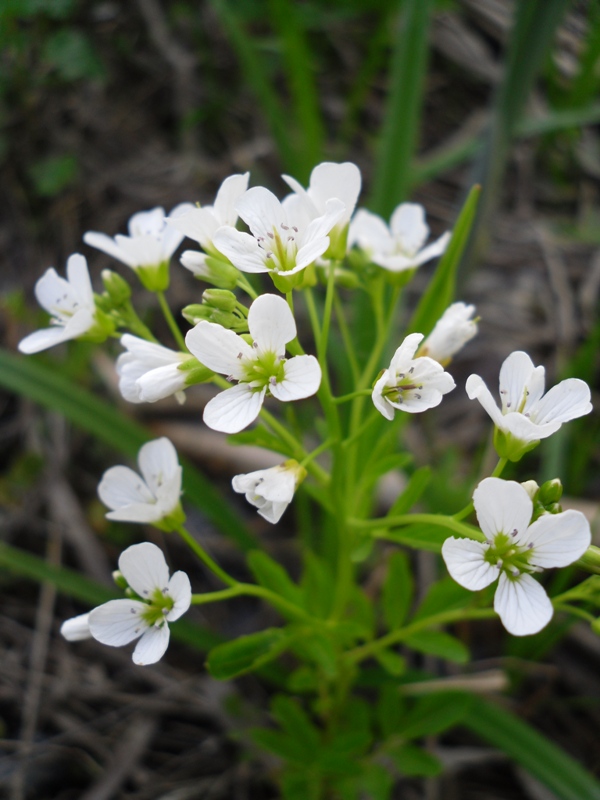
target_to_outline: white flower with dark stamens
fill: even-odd
[[[510,354],[501,367],[499,385],[501,404],[500,409],[480,376],[472,375],[467,379],[466,390],[470,399],[477,399],[492,419],[496,427],[495,444],[499,455],[516,461],[541,440],[551,435],[559,429],[563,423],[590,413],[592,409],[590,389],[584,381],[573,378],[562,381],[544,395],[545,381],[545,371],[543,366],[535,367],[526,352],[517,351]]]
[[[105,472],[98,488],[98,493],[101,500],[111,511],[106,514],[107,519],[130,522],[151,523],[158,527],[170,530],[184,521],[180,503],[182,472],[174,446],[167,438],[163,437],[144,444],[139,451],[138,460],[141,476],[126,466],[115,466]]]
[[[473,495],[473,501],[481,530],[487,538],[486,542],[451,537],[444,542],[441,552],[449,572],[455,582],[472,591],[483,589],[499,578],[493,605],[506,629],[515,636],[535,634],[549,622],[553,614],[553,606],[542,586],[531,575],[547,568],[567,566],[581,557],[590,545],[591,535],[589,523],[581,512],[570,510],[557,514],[545,514],[531,524],[533,504],[526,489],[518,483],[497,478],[487,478],[480,483]]]
[[[440,363],[428,357],[414,357],[424,334],[415,333],[407,336],[395,353],[388,369],[384,370],[374,385],[372,396],[373,403],[383,416],[390,420],[394,419],[395,409],[411,413],[418,413],[439,405],[443,395],[455,388],[455,383],[451,375],[444,370]]]
[[[229,380],[237,380],[238,384],[222,392],[210,400],[204,411],[204,422],[212,429],[227,433],[236,433],[251,424],[258,416],[267,393],[282,401],[291,401],[305,398],[317,393],[321,379],[321,370],[316,358],[307,354],[285,359],[285,345],[296,337],[296,325],[291,311],[283,298],[270,294],[257,297],[249,309],[248,324],[252,345],[239,335],[217,324],[206,321],[199,322],[186,336],[186,344],[191,352],[203,364],[214,371],[227,376]]]
[[[234,491],[245,494],[246,500],[257,508],[259,514],[268,521],[274,524],[278,522],[289,504],[292,500],[297,487],[306,476],[306,471],[296,460],[288,460],[282,464],[271,468],[234,476],[232,483]]]
[[[202,276],[202,268],[208,255],[222,259],[221,253],[215,248],[213,241],[214,235],[221,226],[230,226],[235,227],[238,217],[236,203],[248,188],[249,172],[244,174],[232,175],[223,181],[216,195],[214,205],[209,205],[198,207],[191,207],[184,213],[167,218],[167,223],[181,233],[198,242],[205,252],[186,251],[182,254],[181,263],[193,272]]]
[[[119,557],[119,570],[137,598],[112,600],[94,609],[88,614],[68,620],[62,625],[61,632],[70,641],[87,637],[78,634],[84,632],[86,623],[92,637],[104,644],[112,646],[123,646],[139,638],[132,657],[135,664],[144,665],[156,663],[165,653],[170,639],[169,623],[179,619],[191,605],[191,586],[188,576],[182,571],[175,572],[171,577],[162,551],[152,543],[144,543],[128,547]]]
[[[61,625],[60,631],[62,636],[68,641],[80,641],[88,639],[92,636],[89,626],[89,613],[86,613],[67,620]]]
[[[128,225],[128,236],[118,234],[113,238],[103,233],[92,231],[86,232],[83,238],[85,243],[109,255],[133,269],[146,287],[153,291],[163,291],[168,285],[168,268],[171,257],[185,236],[171,224],[167,224],[164,208],[158,207],[151,210],[134,214],[130,219]],[[193,204],[183,202],[171,211],[170,220],[193,209]]]
[[[36,353],[71,339],[75,339],[85,335],[93,338],[97,334],[99,340],[106,338],[107,334],[99,323],[86,259],[80,254],[73,254],[68,258],[66,270],[67,279],[61,278],[52,267],[48,269],[35,285],[35,294],[38,302],[51,316],[51,327],[34,332],[19,342],[19,351],[28,354]]]
[[[189,353],[174,351],[156,343],[150,342],[126,333],[121,338],[121,344],[127,350],[117,358],[116,369],[119,376],[119,388],[124,399],[131,403],[154,402],[175,394],[180,399],[181,394],[188,384],[189,373],[180,367],[191,359]]]
[[[425,243],[429,235],[429,228],[425,221],[425,212],[420,204],[404,203],[396,208],[392,215],[389,228],[382,218],[377,215],[362,209],[358,211],[351,222],[348,237],[348,247],[356,245],[368,254],[372,262],[392,272],[398,272],[414,268],[442,254],[445,250],[450,238],[450,232],[444,233],[439,239],[425,247]]]
[[[473,317],[475,313],[475,306],[466,304],[462,302],[458,302],[449,306],[436,324],[433,330],[421,345],[418,351],[419,356],[428,356],[445,366],[451,361],[453,356],[471,339],[477,334],[477,322]]]
[[[263,187],[255,187],[250,189],[241,197],[236,206],[239,215],[248,225],[252,234],[241,232],[230,226],[223,227],[216,232],[213,239],[215,247],[241,271],[251,273],[267,272],[288,277],[305,269],[326,251],[330,244],[329,233],[342,217],[345,211],[344,202],[335,198],[327,200],[323,214],[311,219],[298,197],[292,195],[281,203],[272,192]]]
[[[344,203],[345,210],[342,216],[329,233],[330,243],[329,252],[334,251],[332,257],[340,259],[345,255],[347,229],[361,189],[361,174],[359,168],[352,162],[337,163],[325,162],[316,166],[312,171],[308,189],[304,189],[297,180],[284,174],[283,179],[297,195],[301,199],[310,220],[326,214],[328,200],[336,198]]]

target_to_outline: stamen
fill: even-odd
[[[511,573],[514,577],[518,577],[521,574],[519,569],[515,567],[511,569]]]
[[[518,535],[518,531],[515,527],[511,533],[510,535],[513,537],[516,537]]]

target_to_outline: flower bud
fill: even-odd
[[[521,483],[522,487],[526,490],[531,500],[535,502],[539,491],[539,487],[536,481],[530,480]]]
[[[109,269],[105,269],[100,273],[105,290],[114,306],[119,306],[127,302],[131,297],[131,289],[128,283],[117,273]]]
[[[237,302],[236,296],[230,291],[226,289],[212,288],[204,291],[202,297],[203,303],[213,308],[228,312],[232,312],[236,308]]]
[[[559,478],[555,478],[555,479],[544,482],[540,488],[539,493],[539,501],[546,507],[552,504],[557,504],[562,495],[563,491],[562,483]]]
[[[120,571],[121,570],[114,570],[112,574],[113,580],[118,587],[124,590],[128,589],[128,584],[126,580]]]

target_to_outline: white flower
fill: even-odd
[[[248,324],[252,345],[239,335],[217,324],[206,321],[199,322],[186,336],[186,346],[208,368],[238,381],[237,385],[225,390],[209,401],[204,410],[204,421],[210,428],[227,433],[239,432],[253,422],[259,414],[267,391],[274,397],[283,401],[291,401],[309,397],[317,392],[321,379],[321,369],[315,356],[301,355],[285,360],[285,345],[296,337],[296,325],[291,311],[283,298],[270,294],[264,294],[256,299],[249,309]]]
[[[549,622],[553,613],[552,604],[543,587],[531,575],[546,568],[567,566],[580,558],[590,545],[591,537],[589,523],[581,512],[570,510],[557,514],[545,514],[530,525],[534,505],[524,487],[513,481],[505,481],[498,478],[487,478],[480,483],[472,496],[480,527],[487,538],[486,543],[452,537],[443,542],[442,555],[452,578],[467,589],[474,591],[484,588],[499,578],[494,601],[494,608],[508,631],[517,637],[537,633]]]
[[[450,239],[450,233],[446,232],[436,241],[425,247],[425,243],[429,235],[429,228],[425,221],[425,212],[420,204],[404,203],[396,208],[392,215],[389,228],[381,217],[362,209],[358,211],[351,222],[348,237],[348,248],[357,245],[368,254],[372,262],[392,272],[398,272],[414,268],[443,253]]]
[[[449,306],[436,324],[433,330],[421,345],[418,352],[422,356],[427,356],[446,366],[457,352],[471,339],[477,334],[477,321],[472,318],[475,313],[475,306],[466,304],[462,302],[458,302]]]
[[[162,551],[152,543],[143,543],[127,548],[119,557],[119,569],[129,586],[140,599],[122,599],[112,600],[94,609],[88,614],[68,620],[62,625],[61,632],[69,641],[88,637],[76,635],[85,631],[86,623],[91,636],[101,643],[112,646],[122,646],[139,638],[132,657],[135,664],[144,665],[156,663],[166,651],[170,636],[168,623],[177,620],[187,611],[191,603],[191,585],[188,577],[183,571],[177,571],[169,579],[169,570]]]
[[[216,232],[213,239],[215,247],[241,271],[251,273],[269,272],[273,276],[289,277],[305,269],[326,251],[330,242],[328,234],[343,216],[345,209],[343,202],[333,197],[326,201],[324,214],[311,219],[303,203],[298,196],[291,195],[281,203],[272,192],[263,187],[255,187],[248,190],[235,205],[239,215],[249,226],[251,234],[241,232],[230,226],[224,226]]]
[[[67,279],[61,278],[52,267],[48,269],[35,285],[35,294],[39,304],[51,315],[51,327],[34,332],[19,342],[19,351],[28,354],[36,353],[63,342],[86,335],[101,334],[101,327],[98,323],[98,317],[86,259],[81,254],[73,254],[68,258],[66,270]]]
[[[68,641],[79,641],[91,638],[92,635],[89,626],[89,613],[83,614],[67,620],[61,625],[60,631],[63,637]]]
[[[181,263],[192,272],[202,277],[207,254],[218,257],[222,257],[213,244],[214,235],[219,228],[225,225],[235,227],[238,217],[236,203],[248,188],[249,172],[244,174],[232,175],[224,180],[216,195],[214,205],[209,205],[198,207],[192,206],[187,211],[167,218],[167,223],[184,235],[198,242],[207,253],[199,253],[195,251],[186,251],[182,254]]]
[[[180,503],[182,472],[174,446],[167,438],[163,437],[142,445],[138,455],[138,463],[142,477],[126,466],[115,466],[105,472],[98,488],[98,493],[101,500],[111,511],[105,515],[109,519],[129,522],[150,523],[170,530],[182,521],[183,514]]]
[[[259,515],[274,524],[278,522],[289,504],[292,500],[297,487],[306,475],[306,471],[296,460],[288,460],[282,464],[271,468],[233,476],[232,483],[234,491],[245,494],[247,501],[257,507]]]
[[[168,285],[168,265],[173,254],[183,239],[183,234],[174,228],[172,224],[167,225],[164,208],[157,207],[151,210],[134,214],[130,219],[128,225],[129,236],[117,234],[114,239],[103,233],[91,231],[85,233],[83,238],[85,243],[100,250],[132,268],[146,287],[153,291],[164,291]],[[189,203],[182,203],[171,211],[170,220],[195,208]]]
[[[190,359],[189,354],[171,350],[161,345],[128,334],[121,336],[121,344],[127,351],[119,356],[116,363],[116,369],[119,376],[119,388],[124,399],[131,403],[154,402],[182,391],[186,386],[187,373],[179,368],[182,364]]]
[[[592,409],[589,386],[583,381],[573,378],[562,381],[544,395],[545,381],[545,371],[543,366],[535,367],[529,356],[520,350],[509,355],[501,367],[499,385],[501,408],[498,407],[486,385],[480,376],[472,375],[467,379],[466,390],[470,399],[477,399],[492,419],[496,427],[495,445],[500,456],[517,460],[542,439],[551,435],[561,427],[562,423],[588,414]]]
[[[439,405],[443,395],[455,388],[455,383],[451,375],[444,370],[440,363],[428,357],[415,357],[415,353],[423,337],[419,332],[406,337],[395,353],[388,369],[384,370],[374,385],[372,396],[373,403],[383,416],[390,420],[394,418],[396,408],[414,414]]]
[[[361,188],[361,174],[359,168],[352,162],[337,163],[325,162],[316,166],[311,173],[308,190],[304,189],[298,181],[288,175],[282,175],[283,179],[298,196],[301,200],[310,219],[314,219],[327,213],[327,202],[332,198],[337,198],[345,204],[345,211],[329,233],[331,244],[330,251],[334,250],[333,256],[337,258],[343,258],[346,248],[346,231],[355,207]]]

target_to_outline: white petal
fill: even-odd
[[[538,425],[528,417],[523,414],[515,412],[503,415],[501,424],[498,427],[509,433],[522,442],[531,442],[546,438],[558,430],[561,426],[561,422],[548,422],[542,425]]]
[[[413,259],[413,266],[418,266],[426,262],[443,254],[447,247],[451,237],[450,232],[446,232],[435,241],[418,252]]]
[[[553,606],[543,587],[528,574],[523,574],[516,579],[512,580],[502,572],[494,600],[494,609],[499,615],[506,630],[516,636],[530,635],[538,632],[546,626],[552,617],[553,613]]]
[[[65,327],[61,326],[54,326],[54,327],[42,329],[34,332],[25,337],[19,342],[18,347],[19,351],[25,354],[34,354],[64,342],[72,338],[66,331]]]
[[[46,310],[49,314],[54,315],[60,307],[72,310],[73,305],[76,301],[75,292],[67,280],[59,276],[54,268],[50,267],[36,282],[34,290],[36,299],[40,306]]]
[[[165,476],[161,485],[157,489],[157,506],[161,513],[161,517],[165,517],[172,513],[179,504],[181,495],[182,469],[179,465],[173,474]]]
[[[248,326],[252,338],[258,346],[260,352],[271,352],[283,357],[285,351],[285,345],[296,337],[296,324],[292,313],[286,301],[282,297],[271,294],[262,294],[251,305],[248,316]]]
[[[90,632],[97,641],[110,646],[122,646],[136,639],[148,627],[140,615],[149,608],[146,604],[136,600],[126,599],[119,599],[109,601],[91,611],[89,615]]]
[[[116,521],[131,522],[142,524],[152,523],[160,521],[165,515],[163,509],[154,501],[151,503],[133,503],[109,512],[105,515],[107,519]]]
[[[547,514],[542,516],[531,525],[522,544],[534,544],[529,560],[531,564],[544,568],[561,567],[571,564],[583,555],[591,543],[591,534],[589,522],[581,512],[574,510],[568,510],[558,514]]]
[[[168,224],[168,219],[175,220],[184,215],[196,207],[190,203],[181,203],[171,210],[169,218],[163,219],[163,227],[161,235],[162,241],[162,250],[163,260],[168,261],[179,246],[184,238],[184,234],[176,228]]]
[[[465,387],[469,399],[477,399],[491,418],[495,425],[500,428],[504,428],[504,418],[491,393],[481,377],[473,374],[469,376],[466,382]]]
[[[94,312],[87,307],[83,307],[73,315],[67,322],[64,328],[65,336],[69,339],[74,339],[86,333],[95,324]]]
[[[161,486],[169,479],[179,471],[179,465],[177,452],[171,441],[165,437],[145,443],[141,448],[138,455],[138,463],[143,477],[150,491],[157,497]]]
[[[119,569],[129,585],[143,599],[150,597],[156,589],[163,591],[168,587],[169,579],[169,571],[162,549],[151,543],[145,542],[140,544],[132,545],[122,552],[118,560]]]
[[[258,509],[258,514],[272,524],[278,523],[289,504],[289,502],[274,502],[268,501],[264,506]]]
[[[498,576],[498,569],[488,562],[484,558],[487,549],[484,544],[470,539],[450,537],[443,543],[442,554],[448,570],[452,578],[462,586],[472,591],[480,590],[491,584]]]
[[[220,393],[209,401],[204,409],[203,418],[206,425],[212,429],[226,433],[237,433],[252,423],[258,415],[262,406],[266,390],[254,391],[244,382]]]
[[[535,368],[529,356],[521,351],[515,351],[508,356],[501,366],[499,380],[499,387],[503,411],[518,411],[524,399],[524,391],[534,377],[535,370],[537,373],[539,386],[539,375],[543,380],[544,367]]]
[[[203,320],[186,334],[186,344],[191,353],[203,364],[213,371],[239,379],[245,377],[245,372],[242,366],[242,358],[254,361],[255,355],[253,349],[246,341],[232,331],[217,324]]]
[[[396,208],[392,215],[390,222],[390,227],[393,237],[399,244],[403,252],[408,256],[413,256],[422,248],[429,235],[429,228],[425,222],[425,213],[422,205],[410,203],[403,203]]]
[[[116,243],[114,239],[103,233],[90,231],[85,233],[83,237],[84,242],[90,246],[95,248],[103,252],[133,268],[137,265],[135,260]]]
[[[69,619],[62,623],[60,630],[61,635],[68,641],[77,641],[89,639],[92,635],[89,626],[89,613],[86,613]]]
[[[192,594],[190,580],[186,573],[182,571],[176,571],[171,578],[168,585],[168,591],[175,604],[166,616],[168,621],[173,621],[180,618],[190,607]]]
[[[172,364],[162,367],[156,368],[145,373],[137,379],[136,384],[137,388],[138,402],[143,402],[152,403],[172,395],[185,388],[185,383],[186,373],[178,368],[177,364]],[[127,399],[125,393],[121,388],[121,382],[119,383],[122,395]]]
[[[224,223],[219,221],[209,206],[202,208],[193,208],[183,215],[177,218],[172,218],[170,216],[167,220],[168,224],[186,236],[198,242],[201,246],[205,248],[210,246],[214,235],[219,227]]]
[[[390,370],[398,372],[406,371],[413,365],[412,361],[421,341],[425,336],[420,333],[414,333],[407,336],[396,350],[390,363]]]
[[[73,289],[76,293],[80,302],[84,303],[90,307],[94,307],[93,291],[89,272],[87,262],[84,256],[80,254],[73,254],[68,258],[66,270],[68,280]]]
[[[338,163],[324,162],[314,167],[310,178],[309,193],[318,208],[322,212],[328,199],[333,198],[339,198],[345,205],[346,209],[343,218],[339,221],[344,224],[348,222],[354,210],[361,188],[361,174],[359,168],[352,162]]]
[[[196,251],[186,250],[180,255],[180,262],[183,266],[194,274],[200,277],[205,277],[208,273],[208,269],[206,266],[206,260],[209,256],[207,254]]]
[[[232,227],[225,226],[218,229],[213,238],[213,245],[218,251],[231,261],[233,265],[243,272],[254,273],[260,273],[269,271],[265,261],[266,252],[261,249],[256,239],[248,233],[241,232]]]
[[[289,275],[304,269],[311,264],[324,253],[328,249],[330,242],[329,237],[325,236],[318,239],[312,239],[301,247],[296,254],[295,264],[294,268],[283,273]]]
[[[271,395],[282,401],[292,401],[302,399],[313,395],[318,391],[321,381],[321,369],[317,359],[310,355],[300,355],[292,358],[284,363],[284,377],[282,381],[275,384],[269,385]]]
[[[375,384],[372,394],[372,401],[379,412],[386,418],[391,421],[395,415],[394,407],[389,402],[383,395],[383,392],[387,384],[391,377],[389,370],[385,370]]]
[[[263,187],[253,187],[244,193],[237,203],[236,208],[240,216],[247,224],[254,236],[268,238],[268,234],[272,234],[274,229],[281,231],[281,223],[286,224],[287,216],[280,202],[272,192]]]
[[[304,246],[313,241],[320,240],[328,234],[331,230],[345,215],[346,208],[343,202],[335,198],[330,198],[325,205],[325,213],[321,216],[311,221],[302,238],[301,243]]]
[[[592,409],[590,388],[584,381],[572,378],[563,381],[549,390],[547,394],[537,402],[531,410],[531,418],[537,424],[552,422],[563,423],[590,413]]]
[[[238,214],[235,206],[238,200],[247,190],[249,178],[249,172],[233,175],[225,179],[221,185],[217,193],[214,204],[214,212],[221,225],[229,225],[234,226],[237,220]]]
[[[156,238],[160,238],[165,226],[165,212],[163,207],[156,207],[153,209],[135,213],[129,220],[128,225],[129,237],[136,238],[148,235]]]
[[[140,476],[130,468],[120,465],[111,468],[105,472],[98,487],[98,494],[103,504],[113,510],[134,504],[142,504],[153,503],[155,499],[151,492]]]
[[[122,252],[126,254],[129,259],[128,263],[132,263],[134,268],[140,266],[158,266],[164,259],[162,248],[162,241],[156,238],[152,235],[145,235],[132,238],[117,234],[114,239]]]
[[[517,482],[503,480],[499,478],[489,477],[480,482],[473,494],[473,501],[480,527],[486,537],[492,539],[496,534],[501,532],[510,535],[516,530],[515,541],[518,542],[520,537],[527,529],[531,520],[533,504],[526,490]]]
[[[387,254],[392,250],[394,243],[388,227],[382,218],[375,214],[364,209],[359,209],[350,223],[348,235],[348,248],[356,244],[367,252],[381,254]]]
[[[166,622],[159,626],[154,626],[147,628],[136,646],[132,655],[133,662],[137,665],[147,665],[155,663],[163,656],[169,644],[170,632]]]

